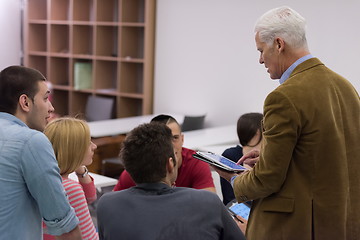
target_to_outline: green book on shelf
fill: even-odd
[[[92,63],[88,62],[75,62],[74,67],[74,86],[75,90],[88,89],[92,88]]]

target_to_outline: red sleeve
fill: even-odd
[[[184,187],[189,187],[197,189],[202,189],[206,188],[215,187],[210,168],[209,164],[197,159],[192,156],[195,152],[194,150],[183,148],[182,152],[183,160],[183,164],[180,175],[183,175],[178,177],[182,181],[178,183],[184,182],[188,182],[188,186],[184,185]],[[179,186],[181,185],[176,185]]]
[[[96,187],[95,189],[94,181],[93,177],[90,176],[90,177],[92,180],[92,182],[86,184],[84,183],[79,182],[82,187],[88,204],[90,204],[96,200],[97,198]]]
[[[198,189],[202,189],[206,188],[215,187],[214,182],[212,177],[210,168],[209,164],[206,163],[199,160],[197,160],[193,167],[193,188]]]
[[[114,191],[118,191],[122,190],[127,189],[136,185],[135,183],[129,174],[125,169],[121,174],[117,183],[113,190]]]

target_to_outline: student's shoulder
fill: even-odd
[[[128,199],[130,194],[131,196],[132,188],[128,188],[130,189],[126,189],[118,191],[113,191],[104,193],[98,200],[99,204],[103,202],[116,201],[118,201],[122,199]]]
[[[241,158],[243,154],[242,151],[242,147],[240,145],[236,145],[236,146],[225,149],[221,156],[223,156],[235,162],[236,162]]]
[[[49,140],[44,133],[41,132],[36,130],[31,129],[29,130],[27,137],[28,135],[26,144],[30,146],[34,149],[42,149],[47,148],[52,150],[52,146]]]
[[[177,187],[173,189],[175,190],[174,191],[179,193],[177,194],[182,194],[186,195],[186,194],[190,196],[205,199],[209,199],[212,201],[215,199],[219,200],[219,197],[214,193],[206,190],[198,189],[183,187]]]

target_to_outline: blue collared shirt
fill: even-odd
[[[285,82],[290,76],[293,71],[298,65],[307,60],[314,57],[310,54],[305,56],[304,56],[300,58],[296,61],[284,72],[279,80],[280,85],[281,84]]]
[[[63,187],[62,182],[52,146],[46,136],[41,132],[31,129],[23,122],[11,114],[0,112],[0,227],[1,239],[18,239],[27,240],[42,239],[42,219],[46,223],[49,234],[60,235],[73,229],[78,225],[79,221],[75,214],[74,210],[69,204]]]

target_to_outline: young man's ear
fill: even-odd
[[[19,105],[22,110],[26,112],[27,112],[31,109],[29,108],[30,102],[29,104],[30,99],[26,96],[28,95],[22,94],[19,98]]]
[[[167,170],[170,174],[171,173],[175,170],[175,165],[176,165],[174,161],[176,161],[171,157],[170,156],[167,162]]]

